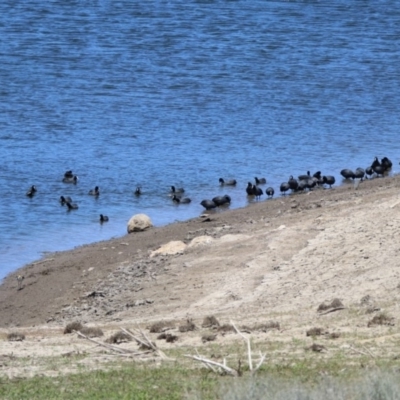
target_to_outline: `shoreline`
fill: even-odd
[[[0,327],[26,326],[60,321],[60,309],[80,301],[86,292],[94,290],[122,265],[138,262],[150,262],[149,253],[169,242],[178,240],[187,244],[194,237],[209,233],[216,239],[227,233],[233,235],[238,234],[251,235],[253,229],[278,229],[281,224],[292,224],[291,218],[295,215],[300,220],[321,207],[325,208],[321,203],[334,204],[338,201],[351,204],[352,197],[366,198],[369,192],[374,193],[383,186],[399,185],[400,176],[384,177],[361,182],[358,189],[354,191],[353,184],[343,184],[332,189],[319,189],[309,192],[277,197],[273,199],[252,203],[242,208],[222,210],[222,212],[210,213],[209,221],[201,216],[180,222],[176,222],[160,227],[153,227],[146,231],[126,235],[108,240],[83,245],[67,251],[49,253],[46,257],[22,267],[6,276],[1,285]],[[167,265],[171,256],[157,257],[157,269]],[[18,291],[16,278],[19,274],[24,275],[23,290]],[[229,226],[228,231],[223,226]]]

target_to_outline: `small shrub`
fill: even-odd
[[[124,332],[122,331],[120,331],[110,336],[106,341],[106,343],[115,344],[120,344],[120,343],[132,341],[132,337]]]
[[[310,329],[306,332],[306,336],[319,336],[323,334],[323,332],[322,328],[319,328],[315,327]]]
[[[376,325],[383,325],[394,326],[394,318],[390,317],[383,313],[380,313],[372,318],[368,323],[368,327],[370,327]]]
[[[190,319],[183,325],[179,326],[179,331],[183,333],[183,332],[194,331],[196,328],[195,324],[193,323],[191,319]]]
[[[167,333],[163,332],[165,333],[161,333],[157,338],[159,340],[166,340],[166,342],[171,343],[176,342],[174,341],[178,340],[178,336],[171,334]]]
[[[69,334],[73,332],[74,331],[81,331],[84,326],[83,326],[81,322],[77,321],[75,321],[68,324],[67,325],[64,330],[64,334]]]
[[[10,341],[21,341],[25,340],[25,335],[22,333],[16,332],[12,332],[7,335],[7,340]]]
[[[344,306],[340,299],[336,298],[330,303],[324,303],[320,304],[317,310],[319,312],[325,311],[331,309],[339,308]]]
[[[268,322],[260,324],[255,325],[252,330],[260,331],[262,332],[266,332],[272,329],[280,329],[280,325],[279,322],[275,321],[268,321]]]
[[[204,335],[203,335],[201,339],[203,343],[216,340],[217,336],[217,334],[206,334]]]
[[[209,328],[218,327],[221,325],[215,316],[208,316],[204,318],[202,325],[203,328]]]
[[[153,324],[149,327],[149,331],[152,333],[160,333],[164,331],[164,330],[176,328],[173,322],[171,321],[160,321]]]
[[[84,326],[80,331],[82,334],[90,338],[96,337],[100,337],[104,335],[103,331],[99,328],[93,327],[88,327]]]
[[[235,331],[234,327],[230,324],[225,324],[223,325],[218,328],[218,332],[220,332],[224,334],[225,333],[231,332],[235,332]]]

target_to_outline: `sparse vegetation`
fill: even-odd
[[[380,313],[380,314],[374,316],[368,323],[368,327],[370,327],[376,325],[384,325],[393,326],[394,324],[394,319],[390,317],[384,313]]]
[[[172,329],[175,328],[175,323],[171,321],[160,321],[151,325],[149,328],[150,333],[160,333],[168,329]]]
[[[64,334],[69,334],[74,332],[75,331],[81,331],[83,327],[83,325],[82,323],[78,321],[75,321],[68,324],[67,325],[64,330]]]
[[[7,336],[7,340],[10,341],[21,341],[25,340],[25,334],[18,332],[10,332]]]

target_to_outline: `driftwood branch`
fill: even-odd
[[[239,365],[238,369],[234,369],[227,366],[226,359],[223,359],[223,363],[219,363],[205,358],[199,355],[196,349],[197,356],[186,355],[185,357],[191,358],[197,361],[201,362],[208,368],[215,372],[215,367],[217,367],[224,372],[230,375],[237,377],[242,375],[240,367],[241,363],[239,359]],[[248,356],[249,370],[253,373],[257,371],[261,366],[265,360],[266,354],[263,355],[260,351],[260,359],[255,368],[253,370],[253,365],[251,351],[251,346],[250,339],[245,336],[236,326],[232,321],[230,323],[238,334],[245,340],[247,344]]]
[[[172,360],[172,359],[165,355],[165,353],[158,348],[147,336],[138,326],[138,333],[134,333],[130,331],[131,330],[125,328],[121,328],[122,331],[147,348],[150,349],[157,354],[157,355],[166,360]]]
[[[248,358],[249,370],[252,371],[253,371],[252,363],[251,348],[250,339],[248,338],[242,333],[239,330],[231,320],[230,322],[231,324],[237,333],[247,342]]]
[[[340,307],[332,308],[327,310],[323,312],[320,312],[319,315],[325,315],[329,313],[334,312],[336,311],[345,309],[346,308],[342,306]]]
[[[119,347],[104,343],[101,342],[91,338],[85,335],[78,331],[74,331],[78,334],[77,335],[97,345],[118,353],[121,355],[130,356],[139,356],[144,355],[150,353],[148,352],[135,352],[131,350],[127,349],[119,348]]]
[[[238,376],[238,372],[235,370],[223,364],[198,356],[185,355],[185,357],[191,358],[197,361],[199,361],[206,365],[207,367],[211,367],[213,370],[212,366],[217,366],[230,375],[234,376]]]

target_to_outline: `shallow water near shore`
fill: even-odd
[[[96,2],[86,5],[56,1],[46,4],[30,1],[19,4],[7,0],[0,5],[1,58],[0,173],[2,193],[0,200],[0,277],[47,253],[126,234],[127,220],[136,213],[147,213],[157,226],[198,216],[202,213],[201,200],[227,193],[232,197],[231,209],[248,205],[244,187],[257,176],[265,177],[278,194],[280,183],[309,170],[334,175],[340,185],[340,169],[369,166],[375,156],[388,156],[394,163],[393,173],[399,171],[400,83],[400,3],[393,1],[367,3],[338,1],[333,4],[317,2],[214,1]],[[170,185],[183,186],[193,202],[189,205],[174,205],[168,193]],[[79,206],[79,210],[68,212],[58,203],[59,195],[70,196]],[[70,169],[80,177],[77,186],[61,183],[63,173]],[[219,187],[219,177],[238,180],[237,188]],[[25,197],[30,185],[36,185],[39,192],[32,198]],[[87,194],[96,184],[101,188],[99,199]],[[109,223],[99,224],[100,212],[110,217]],[[139,184],[144,194],[135,198],[134,191]]]

